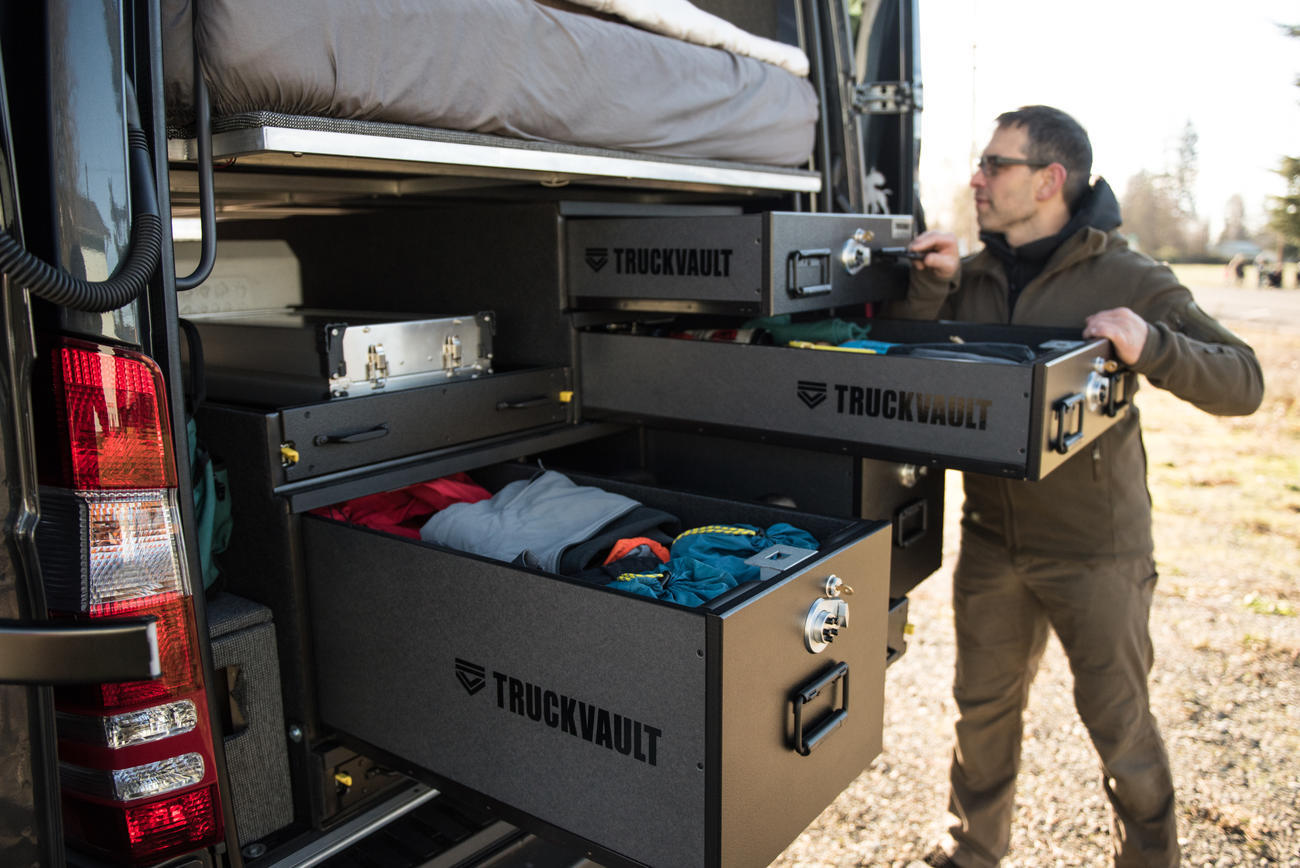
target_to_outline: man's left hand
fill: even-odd
[[[1120,307],[1097,312],[1087,318],[1083,332],[1084,338],[1108,338],[1114,346],[1118,359],[1128,365],[1134,365],[1140,356],[1148,334],[1148,323],[1128,307]]]

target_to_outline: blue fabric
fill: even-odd
[[[738,582],[751,581],[760,579],[760,568],[744,563],[746,559],[771,546],[780,544],[817,550],[819,542],[808,532],[786,523],[777,523],[764,530],[753,526],[740,524],[711,526],[689,530],[678,536],[670,550],[671,561],[684,558],[715,565],[736,577]]]
[[[765,530],[749,525],[712,525],[686,531],[675,540],[670,551],[671,557],[657,572],[625,573],[606,586],[631,593],[690,606],[697,606],[744,582],[759,580],[761,573],[760,568],[745,563],[745,559],[773,545],[780,544],[812,549],[820,547],[818,541],[808,532],[785,523],[776,523]]]
[[[866,339],[860,340],[849,340],[839,345],[848,348],[861,349],[881,354],[886,353],[897,344],[889,342]]]
[[[735,576],[714,565],[688,559],[674,559],[664,564],[662,574],[625,574],[606,586],[636,594],[689,606],[699,606],[739,584]]]

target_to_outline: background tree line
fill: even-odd
[[[1143,171],[1129,179],[1121,200],[1123,228],[1143,251],[1158,259],[1185,261],[1225,259],[1242,247],[1239,242],[1250,242],[1276,260],[1294,258],[1300,243],[1300,156],[1283,156],[1278,171],[1287,184],[1284,195],[1269,197],[1264,220],[1253,226],[1248,221],[1245,203],[1240,195],[1233,195],[1225,205],[1223,227],[1217,238],[1211,239],[1208,222],[1198,216],[1194,192],[1197,173],[1197,134],[1190,120],[1183,129],[1173,167],[1161,173]],[[1300,37],[1300,25],[1282,28],[1292,38]]]

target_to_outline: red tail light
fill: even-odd
[[[176,476],[163,378],[150,358],[130,351],[68,340],[54,350],[53,386],[59,429],[62,486],[42,488],[42,523],[37,535],[50,605],[55,614],[76,620],[154,617],[162,677],[152,680],[58,688],[57,697],[65,827],[72,842],[116,861],[141,863],[220,842],[224,832],[199,643],[177,501]]]
[[[57,399],[55,407],[66,430],[69,486],[77,489],[175,488],[176,480],[162,378],[155,363],[148,357],[102,346],[70,342],[58,350],[59,371],[54,380]]]

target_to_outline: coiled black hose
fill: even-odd
[[[117,309],[139,297],[158,266],[162,252],[163,226],[159,216],[147,136],[138,126],[128,126],[128,150],[134,211],[127,256],[115,273],[105,281],[93,282],[75,277],[48,264],[26,250],[7,232],[0,232],[0,271],[7,272],[18,286],[25,286],[38,297],[76,310],[101,313]]]

